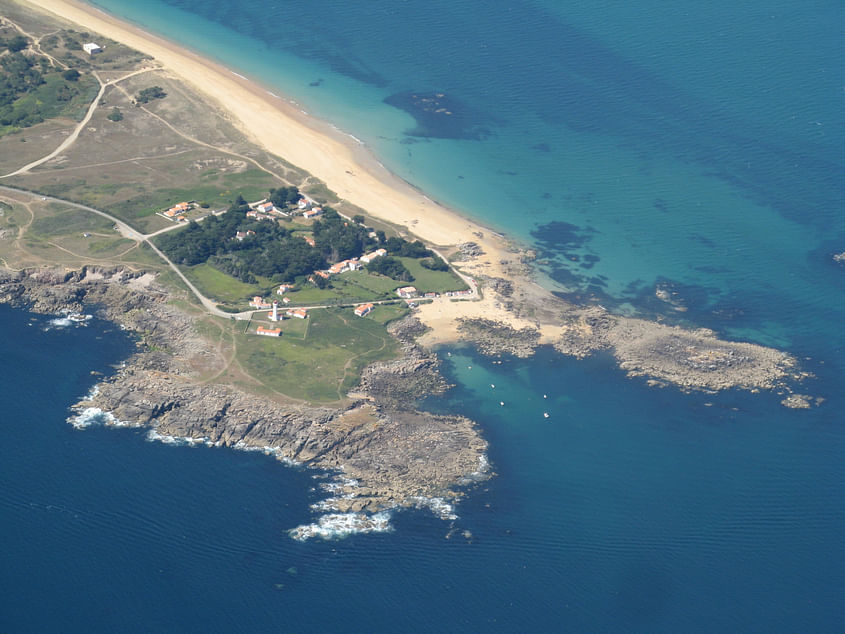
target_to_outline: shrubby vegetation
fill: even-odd
[[[435,271],[447,271],[451,268],[449,266],[442,258],[434,256],[433,258],[421,260],[420,264],[425,268]]]
[[[136,102],[139,104],[145,104],[154,99],[161,99],[167,96],[167,93],[159,86],[153,86],[141,90],[136,97]]]
[[[13,53],[21,51],[27,48],[29,44],[29,42],[27,38],[21,35],[16,35],[5,41],[0,38],[0,50],[6,49]]]
[[[116,122],[121,121],[124,117],[122,113],[119,108],[115,106],[107,117],[110,121]]]
[[[37,58],[18,52],[12,52],[0,57],[0,126],[28,127],[39,123],[49,116],[55,116],[62,107],[80,93],[79,89],[62,78],[60,74],[51,69],[45,58]]]
[[[394,257],[388,256],[378,258],[367,264],[367,270],[376,273],[398,280],[409,282],[413,282],[415,278],[400,260]]]
[[[390,237],[384,242],[383,247],[387,250],[389,255],[401,257],[421,258],[434,256],[433,252],[426,247],[423,243],[419,241],[409,242],[399,237]]]

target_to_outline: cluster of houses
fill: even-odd
[[[283,318],[279,311],[279,302],[274,300],[271,304],[257,295],[250,303],[250,306],[260,309],[270,308],[271,310],[267,315],[267,319],[272,322],[281,322]],[[259,325],[256,330],[256,334],[261,335],[279,337],[283,331],[279,328],[270,328]],[[299,308],[285,310],[285,315],[289,318],[308,319],[308,313],[306,309]]]
[[[297,210],[293,212],[275,206],[272,202],[265,199],[254,203],[249,204],[250,209],[245,216],[251,219],[260,221],[265,220],[274,220],[280,217],[285,217],[298,214],[307,219],[315,218],[323,214],[323,209],[313,200],[304,196],[297,202]]]
[[[185,214],[192,210],[195,207],[195,203],[191,202],[180,202],[166,210],[156,213],[159,215],[169,220],[176,222],[185,222],[186,218]]]
[[[347,259],[332,265],[326,270],[315,271],[315,274],[327,280],[332,275],[339,274],[348,271],[353,271],[361,269],[366,264],[376,259],[376,258],[385,256],[387,253],[386,249],[380,248],[372,252],[364,255],[358,258]],[[309,279],[313,283],[314,279],[312,275]]]
[[[259,221],[268,220],[274,220],[291,215],[284,210],[277,207],[271,202],[266,200],[262,200],[254,203],[249,204],[250,210],[246,213],[246,217],[250,219]]]
[[[256,296],[249,302],[249,306],[258,310],[262,310],[271,309],[271,312],[267,314],[270,321],[281,321],[282,318],[279,312],[279,303],[276,299],[271,303],[260,296]],[[308,317],[306,309],[287,309],[285,313],[286,317],[291,317],[303,319]],[[282,302],[286,304],[290,302],[289,298],[284,298]]]
[[[463,290],[451,291],[447,291],[443,294],[448,297],[458,297],[471,296],[474,292],[470,289],[465,289]],[[425,296],[428,297],[428,294]]]

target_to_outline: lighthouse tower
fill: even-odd
[[[273,322],[279,321],[278,307],[278,303],[277,301],[273,301],[272,308],[272,312],[270,316],[271,321],[275,321]]]

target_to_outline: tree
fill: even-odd
[[[13,53],[21,51],[27,48],[29,44],[29,42],[27,38],[21,35],[17,35],[8,40],[5,44],[9,51]]]
[[[365,219],[363,215],[359,214],[358,214],[352,217],[353,222],[359,225],[363,225],[365,223]]]
[[[140,104],[148,103],[150,101],[154,99],[161,99],[167,96],[167,93],[159,86],[153,86],[141,90],[136,97],[136,102]]]
[[[79,80],[80,74],[78,70],[72,69],[68,69],[63,72],[62,75],[63,78],[68,81],[72,81],[74,82]]]
[[[297,203],[302,196],[297,187],[293,186],[288,187],[282,187],[270,190],[269,200],[277,207],[282,208],[288,207],[286,206]]]
[[[118,107],[114,107],[111,112],[107,117],[110,121],[116,122],[120,121],[124,118],[122,113]]]
[[[374,272],[389,277],[396,280],[411,282],[415,279],[408,269],[404,265],[400,260],[394,257],[384,256],[374,260],[367,264],[367,271]]]
[[[437,271],[449,271],[449,265],[441,258],[436,256],[429,259],[424,259],[420,261],[421,266],[430,270]]]

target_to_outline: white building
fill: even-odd
[[[417,289],[412,286],[408,286],[397,289],[396,293],[400,298],[405,299],[409,299],[417,296]]]
[[[102,53],[103,49],[97,44],[92,42],[84,44],[82,48],[86,52],[90,55],[99,54],[97,53]]]

